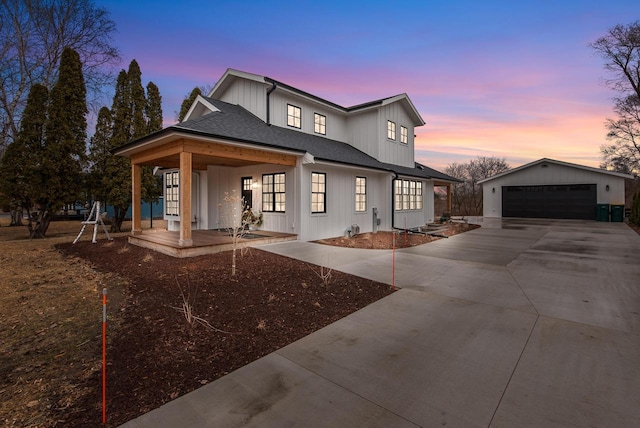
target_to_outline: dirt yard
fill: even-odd
[[[99,426],[101,416],[101,290],[108,289],[108,426],[116,426],[220,377],[365,306],[392,292],[389,286],[334,271],[326,284],[320,276],[321,268],[251,248],[238,260],[238,275],[230,276],[230,252],[187,259],[176,259],[128,244],[122,234],[110,243],[100,234],[98,244],[90,244],[90,232],[76,245],[70,244],[79,230],[79,222],[52,224],[46,240],[25,241],[26,228],[0,228],[0,387],[0,426],[41,427]],[[185,300],[192,304],[193,311],[203,322],[190,325],[180,310]]]

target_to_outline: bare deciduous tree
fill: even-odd
[[[613,143],[600,147],[604,160],[602,166],[612,168],[626,172],[640,173],[640,20],[628,25],[617,25],[609,30],[607,34],[589,45],[605,59],[605,69],[611,73],[606,82],[609,87],[621,93],[621,97],[615,99],[614,109],[617,119],[607,119],[606,125],[608,130],[607,139]]]
[[[58,67],[64,48],[68,47],[77,52],[83,65],[83,72],[90,99],[98,97],[104,84],[111,80],[111,74],[108,66],[119,62],[119,52],[111,45],[111,36],[115,29],[115,24],[110,18],[107,10],[95,6],[91,0],[0,0],[0,86],[0,155],[8,144],[12,142],[17,135],[20,119],[30,87],[37,83],[51,89],[58,79]]]
[[[453,184],[452,207],[453,214],[460,215],[481,215],[483,198],[482,190],[482,186],[478,184],[478,181],[508,170],[510,167],[504,158],[490,157],[479,157],[463,164],[455,163],[448,165],[444,172],[448,175],[463,180],[463,182]]]

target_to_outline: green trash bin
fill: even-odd
[[[609,222],[609,209],[610,205],[608,204],[597,204],[597,221],[602,222]]]
[[[623,205],[611,205],[611,222],[624,222],[625,206]]]

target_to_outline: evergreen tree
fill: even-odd
[[[0,163],[0,191],[8,200],[11,210],[11,226],[22,225],[22,216],[25,209],[28,213],[33,204],[32,197],[32,181],[37,177],[38,155],[42,152],[44,145],[44,132],[47,115],[47,107],[49,94],[47,89],[44,85],[36,84],[31,87],[27,100],[27,104],[23,113],[20,130],[15,141],[9,145]]]
[[[136,60],[135,59],[130,63],[127,75],[129,82],[131,114],[131,119],[128,142],[132,141],[147,135],[147,123],[145,119],[145,113],[147,105],[144,88],[141,82],[141,70]]]
[[[114,219],[111,226],[112,232],[119,232],[131,202],[131,169],[129,160],[123,157],[109,156],[105,165],[105,174],[103,182],[107,203],[114,207]],[[110,148],[118,147],[132,140],[131,131],[133,119],[131,104],[131,91],[129,78],[125,70],[121,70],[117,79],[116,88],[111,111],[113,121],[112,134],[110,142]]]
[[[147,103],[146,107],[147,129],[147,134],[149,134],[162,130],[163,126],[163,115],[161,103],[162,102],[162,98],[160,94],[159,89],[153,82],[149,82],[147,86]]]
[[[114,156],[110,153],[111,145],[111,140],[113,133],[113,121],[111,111],[106,107],[102,107],[98,114],[96,125],[95,132],[90,142],[90,154],[89,159],[91,163],[89,179],[89,188],[94,199],[104,203],[107,199],[109,186],[108,181],[114,172],[107,170],[109,158]]]
[[[88,112],[86,102],[86,90],[79,53],[70,48],[65,48],[61,56],[58,81],[51,90],[47,121],[45,127],[45,143],[38,159],[37,175],[31,180],[33,186],[32,193],[34,201],[38,206],[38,214],[36,218],[30,216],[28,225],[31,238],[44,238],[50,222],[55,212],[62,208],[65,203],[74,203],[81,194],[83,171],[86,159],[86,116]]]
[[[181,105],[180,111],[177,118],[178,122],[182,122],[184,119],[191,106],[197,97],[198,95],[202,95],[202,91],[200,87],[195,87],[187,97],[186,96]]]
[[[158,88],[153,82],[149,82],[146,87],[147,91],[147,99],[145,111],[147,122],[147,134],[162,130],[163,119],[163,115],[161,103],[162,99]],[[162,193],[162,177],[153,175],[153,167],[143,166],[142,171],[142,188],[141,197],[145,202],[152,203],[157,202]]]
[[[94,195],[114,207],[114,217],[111,228],[113,232],[119,232],[132,200],[131,191],[131,168],[129,159],[112,155],[109,151],[162,128],[161,96],[158,87],[150,81],[147,87],[148,100],[141,82],[141,72],[138,64],[134,59],[129,66],[128,71],[123,70],[119,73],[110,114],[106,107],[101,110],[102,122],[99,120],[91,147],[92,165],[92,181],[94,185]],[[160,178],[153,176],[152,167],[144,166],[142,173],[141,193],[143,200],[151,202],[158,199],[162,190]]]

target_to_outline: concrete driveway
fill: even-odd
[[[331,427],[576,427],[623,427],[640,425],[640,237],[624,224],[549,220],[484,220],[480,229],[418,247],[396,251],[395,283],[401,290],[329,326],[139,418],[127,423],[125,427],[273,427],[296,426]],[[302,242],[289,242],[261,247],[268,250],[390,284],[392,251],[343,249]]]

